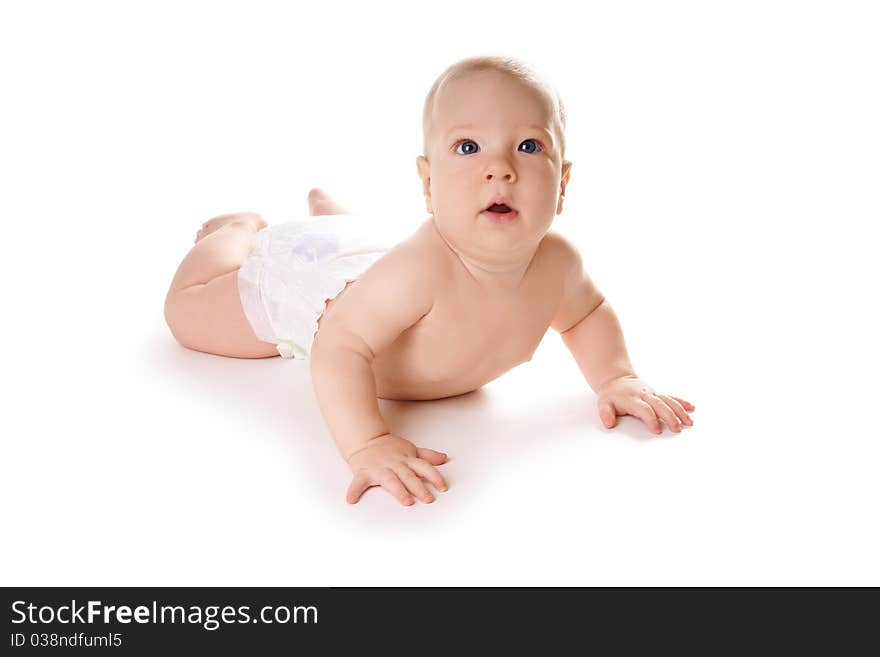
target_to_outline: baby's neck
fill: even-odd
[[[455,256],[465,270],[476,283],[487,290],[506,291],[512,291],[517,289],[524,279],[536,252],[537,246],[529,252],[512,256],[509,262],[488,262],[477,257],[469,256],[463,253],[448,241],[433,221],[430,222],[437,234]]]
[[[518,288],[525,276],[534,253],[526,261],[506,264],[487,264],[471,258],[457,251],[452,247],[462,265],[479,285],[487,289],[504,290],[512,290]]]

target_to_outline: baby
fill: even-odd
[[[561,213],[572,162],[565,160],[565,109],[557,93],[531,67],[509,57],[472,57],[453,64],[437,78],[424,103],[424,152],[416,162],[430,216],[405,240],[385,244],[375,237],[377,226],[366,217],[354,215],[316,188],[308,194],[312,218],[270,226],[256,213],[222,215],[205,223],[175,276],[166,299],[165,318],[176,340],[190,349],[238,358],[308,357],[316,398],[334,440],[353,473],[346,501],[354,504],[369,487],[381,486],[404,505],[435,500],[425,482],[444,492],[448,486],[437,468],[447,457],[392,433],[379,411],[378,398],[398,400],[436,400],[473,391],[531,358],[549,326],[559,333],[597,397],[600,419],[611,429],[620,415],[634,415],[659,435],[662,421],[674,433],[691,424],[689,401],[657,392],[635,375],[616,314],[584,270],[581,257],[572,243],[549,229],[555,215]]]

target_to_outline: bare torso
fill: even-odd
[[[550,325],[562,295],[563,266],[555,256],[553,232],[547,234],[540,244],[519,286],[510,292],[488,291],[478,284],[440,235],[429,218],[409,239],[413,246],[428,253],[443,253],[441,261],[448,267],[445,285],[438,288],[431,311],[406,330],[388,347],[374,356],[373,367],[378,397],[388,399],[435,399],[462,394],[475,390],[519,364],[529,361]],[[333,300],[328,302],[326,313],[357,281],[351,283]]]

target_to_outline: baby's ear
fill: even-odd
[[[422,155],[418,155],[416,160],[417,168],[419,177],[424,181],[429,182],[430,178],[430,164],[426,157]]]
[[[417,157],[416,162],[419,176],[423,184],[423,193],[425,197],[427,210],[429,213],[433,213],[430,198],[430,164],[426,157],[421,155]]]
[[[572,162],[565,160],[567,161],[563,161],[562,170],[562,174],[560,190],[560,195],[558,200],[556,214],[561,214],[563,207],[563,203],[566,187],[570,178],[570,171],[572,166]]]
[[[563,161],[561,175],[561,193],[564,195],[566,187],[570,179],[572,164],[572,162],[565,160],[567,161]]]

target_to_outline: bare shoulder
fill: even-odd
[[[576,246],[571,240],[556,232],[550,230],[544,238],[548,250],[547,255],[555,263],[553,270],[563,288],[560,303],[550,325],[557,331],[563,332],[575,325],[584,317],[591,313],[605,298],[585,270],[582,256]]]
[[[541,243],[541,247],[544,259],[551,265],[553,275],[564,281],[570,279],[582,265],[580,253],[572,241],[556,231],[550,230],[545,235]]]
[[[356,296],[365,298],[380,307],[386,304],[394,304],[411,308],[411,314],[425,313],[433,303],[434,291],[438,282],[442,280],[442,273],[439,269],[443,262],[417,241],[410,239],[396,245],[372,265],[358,280]]]
[[[370,266],[350,288],[333,303],[326,313],[327,322],[321,326],[316,342],[337,345],[339,340],[348,341],[352,347],[371,357],[388,346],[403,332],[431,311],[444,275],[444,259],[429,246],[424,244],[417,231],[413,236],[397,244]]]
[[[397,244],[368,270],[362,278],[368,285],[390,285],[396,288],[405,288],[414,291],[418,289],[430,289],[444,280],[448,274],[449,260],[430,226],[426,222],[406,240]]]

